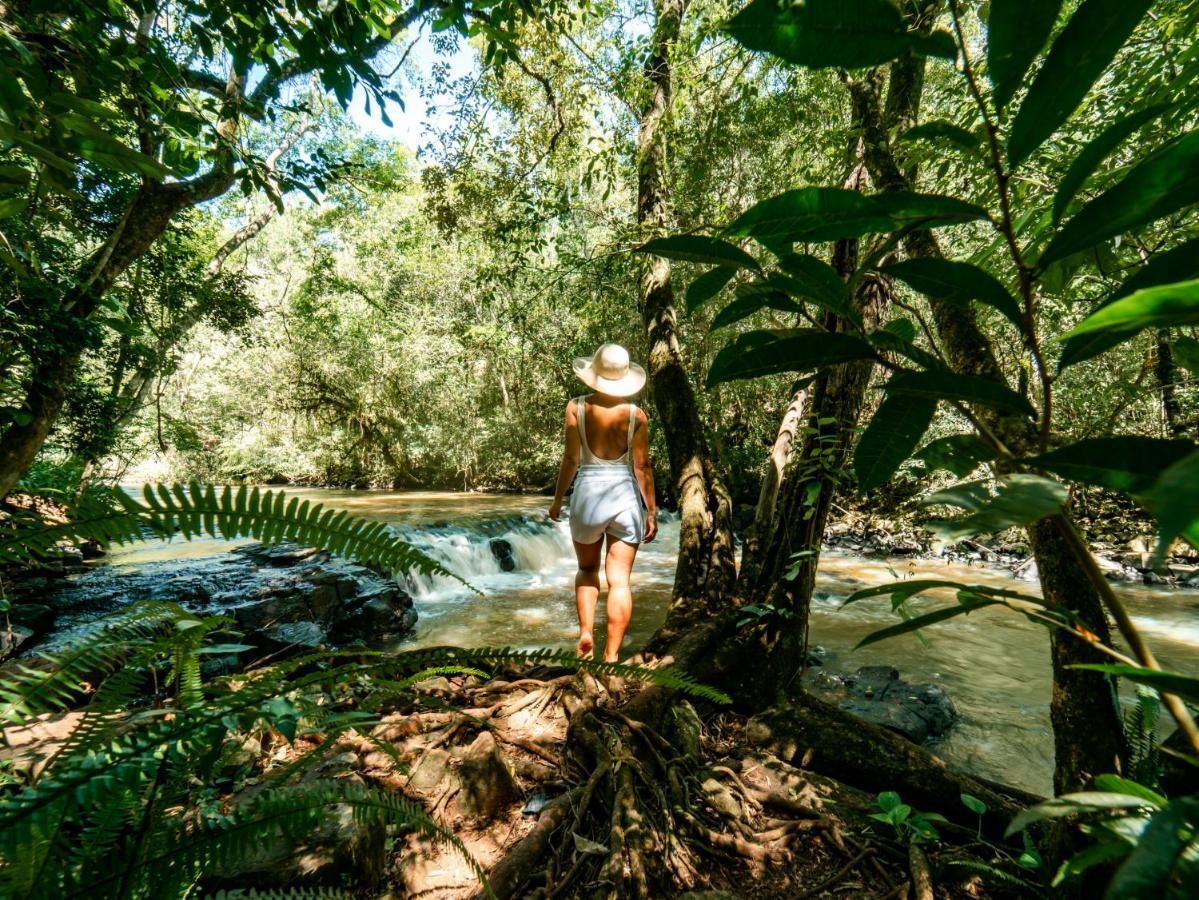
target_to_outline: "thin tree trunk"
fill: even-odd
[[[764,539],[773,534],[777,521],[778,500],[787,464],[791,458],[797,435],[804,419],[809,393],[806,385],[796,391],[784,412],[776,437],[767,458],[753,520],[742,547],[742,562],[739,580],[748,583],[755,581]]]
[[[1177,372],[1169,339],[1169,331],[1165,329],[1157,329],[1155,336],[1154,370],[1160,393],[1162,413],[1167,434],[1171,437],[1182,437],[1186,431],[1186,423],[1182,417],[1181,409],[1176,393]]]
[[[650,647],[666,645],[679,631],[728,602],[735,575],[735,555],[731,524],[731,497],[707,440],[678,339],[670,261],[656,257],[649,260],[640,285],[640,306],[648,338],[648,369],[653,399],[665,434],[680,513],[680,545],[672,603],[667,620]],[[670,56],[679,32],[687,0],[655,0],[656,21],[644,73],[649,89],[640,113],[638,144],[638,194],[637,219],[642,233],[648,236],[668,226],[668,190],[666,176],[666,126],[671,100],[671,71]]]

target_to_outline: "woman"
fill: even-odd
[[[606,536],[605,574],[608,586],[606,662],[616,662],[632,612],[630,573],[640,543],[652,541],[657,532],[655,495],[648,449],[648,418],[629,398],[641,391],[647,377],[643,368],[631,362],[627,349],[615,344],[603,344],[590,359],[575,359],[574,372],[595,393],[571,399],[565,412],[565,448],[549,517],[560,520],[563,497],[578,473],[570,505],[569,523],[578,564],[574,587],[579,624],[578,656],[589,659],[594,655],[594,614],[599,592],[599,563]]]

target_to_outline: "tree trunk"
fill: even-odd
[[[1050,636],[1054,669],[1054,685],[1051,707],[1056,749],[1055,786],[1059,792],[1083,789],[1094,775],[1118,769],[1124,752],[1121,721],[1112,680],[1100,674],[1066,669],[1068,663],[1105,661],[1100,653],[1072,636],[1054,629]],[[1042,520],[1027,529],[1046,599],[1074,613],[1104,644],[1110,644],[1110,630],[1098,595],[1052,521]],[[935,329],[953,371],[982,376],[1006,385],[1006,379],[997,361],[990,341],[979,327],[971,309],[930,300]],[[850,83],[851,96],[864,129],[865,160],[873,181],[884,192],[911,190],[912,186],[896,164],[880,114],[877,88],[867,79]],[[1014,452],[1036,452],[1037,436],[1035,424],[1022,416],[991,410],[979,410],[980,420]],[[942,257],[940,246],[930,231],[915,231],[904,241],[904,248],[911,257]],[[919,80],[907,82],[909,91],[919,89]]]
[[[1162,412],[1166,432],[1169,437],[1175,438],[1185,436],[1186,424],[1182,417],[1181,409],[1176,393],[1177,372],[1169,339],[1169,331],[1165,329],[1158,329],[1155,334],[1154,371],[1160,392]]]
[[[706,436],[678,340],[669,260],[650,258],[640,284],[640,306],[648,338],[648,368],[651,392],[665,434],[680,513],[680,546],[672,603],[666,622],[649,649],[663,646],[688,625],[713,613],[719,605],[728,602],[735,577],[735,553],[731,524],[731,497]],[[671,102],[671,71],[670,56],[679,32],[687,0],[655,0],[656,21],[644,70],[649,90],[640,111],[638,146],[638,193],[637,220],[642,233],[648,236],[668,226],[665,143],[667,119]]]

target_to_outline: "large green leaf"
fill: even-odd
[[[1174,890],[1181,884],[1183,892],[1187,892],[1186,883],[1190,882],[1192,892],[1196,885],[1194,878],[1194,850],[1199,824],[1199,796],[1185,796],[1173,800],[1163,809],[1153,815],[1132,852],[1109,884],[1104,900],[1142,900],[1142,898],[1174,896]],[[1190,878],[1178,874],[1179,865],[1188,865],[1192,869]]]
[[[761,241],[821,242],[858,237],[870,233],[883,233],[907,227],[928,228],[962,223],[986,217],[986,212],[977,206],[949,197],[902,192],[865,196],[856,191],[823,187],[810,187],[785,192],[757,203],[731,223],[724,231],[727,236],[740,237],[749,236]]]
[[[955,58],[953,41],[943,34],[929,38],[908,31],[898,7],[889,0],[806,0],[802,4],[776,0],[753,0],[724,26],[724,30],[745,47],[769,53],[793,64],[813,68],[862,68],[886,63],[910,51]]]
[[[677,235],[648,241],[637,248],[634,252],[664,257],[677,260],[738,268],[760,269],[759,264],[749,253],[734,245],[718,238],[695,235]]]
[[[1029,808],[1017,815],[1009,825],[1006,834],[1010,836],[1037,822],[1052,819],[1092,812],[1107,812],[1116,810],[1144,808],[1154,806],[1142,796],[1117,792],[1097,791],[1087,791],[1061,795]],[[1074,668],[1089,668],[1084,665]]]
[[[987,24],[987,55],[988,73],[993,89],[993,98],[997,109],[1002,111],[1011,100],[1032,63],[1044,47],[1055,23],[1063,0],[991,0]]]
[[[916,291],[932,298],[966,307],[973,299],[997,310],[1023,332],[1024,322],[1019,305],[1005,287],[992,275],[970,263],[934,258],[913,258],[883,267],[882,271],[903,281]]]
[[[1144,288],[1199,278],[1199,238],[1195,238],[1169,250],[1155,255],[1143,266],[1135,272],[1109,297],[1099,305],[1101,309],[1122,298]],[[1058,365],[1059,370],[1093,357],[1118,344],[1136,332],[1114,330],[1087,334],[1066,340]]]
[[[730,266],[721,266],[712,269],[694,279],[687,289],[686,294],[686,306],[689,313],[694,311],[720,292],[737,273],[738,269]]]
[[[981,608],[997,605],[999,601],[987,600],[976,600],[972,602],[961,602],[956,605],[943,607],[931,612],[910,618],[898,624],[870,633],[855,645],[856,649],[900,635],[913,632],[925,627],[959,616],[967,614]]]
[[[1117,120],[1102,131],[1080,151],[1059,183],[1053,202],[1053,220],[1056,225],[1063,216],[1069,203],[1086,181],[1108,155],[1126,139],[1143,126],[1171,107],[1171,104],[1161,103],[1134,112]]]
[[[1119,182],[1089,202],[1064,225],[1042,253],[1038,264],[1042,269],[1048,264],[1092,247],[1101,242],[1162,218],[1199,201],[1199,131],[1192,131],[1154,152],[1135,167]]]
[[[1105,306],[1086,318],[1063,336],[1062,340],[1095,332],[1120,332],[1126,338],[1145,328],[1190,325],[1199,323],[1199,279],[1144,289]]]
[[[917,446],[932,420],[937,404],[935,399],[909,394],[888,394],[872,418],[854,451],[853,464],[861,491],[870,491],[886,483]]]
[[[710,327],[715,330],[742,320],[763,309],[771,309],[784,312],[801,313],[803,308],[785,293],[762,284],[742,285],[737,292],[738,296],[715,315]]]
[[[800,288],[800,295],[827,309],[839,311],[842,316],[853,320],[858,318],[852,311],[848,289],[843,279],[829,264],[811,255],[791,253],[779,259],[779,266]]]
[[[1073,664],[1071,668],[1082,669],[1101,672],[1129,680],[1153,689],[1161,693],[1173,694],[1193,704],[1199,704],[1199,678],[1179,673],[1123,664]]]
[[[827,332],[814,329],[784,329],[747,332],[723,348],[717,355],[708,372],[707,383],[709,387],[723,382],[793,371],[805,371],[824,366],[873,357],[873,351],[869,344],[853,335]]]
[[[1035,416],[1035,412],[1027,399],[1006,386],[985,377],[940,371],[905,373],[894,376],[888,384],[888,392],[905,392],[941,399],[963,402]]]
[[[1014,119],[1007,146],[1011,166],[1019,165],[1069,118],[1151,6],[1153,0],[1084,0],[1054,42],[1044,63],[1038,72]]]
[[[1163,471],[1196,450],[1195,444],[1186,440],[1167,440],[1136,436],[1116,436],[1083,440],[1025,460],[1028,464],[1068,479],[1130,493],[1141,493],[1152,488]]]
[[[919,451],[914,458],[922,461],[930,472],[944,469],[959,478],[970,474],[981,464],[995,459],[997,455],[994,449],[985,444],[973,433],[964,433],[943,437],[931,442]]]
[[[1014,474],[1001,477],[993,489],[988,482],[979,481],[958,485],[929,495],[922,501],[923,505],[946,505],[965,510],[965,515],[930,523],[930,527],[945,539],[954,541],[980,534],[994,534],[1011,527],[1027,525],[1060,511],[1068,496],[1066,489],[1059,482],[1029,474]]]
[[[1159,531],[1159,544],[1155,554],[1157,560],[1163,558],[1171,542],[1180,535],[1193,543],[1193,537],[1199,529],[1199,450],[1174,463],[1162,472],[1153,488],[1144,494],[1143,498],[1158,521]]]

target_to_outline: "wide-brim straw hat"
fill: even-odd
[[[644,368],[630,361],[629,353],[622,345],[607,343],[600,346],[591,358],[576,358],[573,362],[573,369],[576,376],[592,389],[611,396],[624,397],[636,394],[644,387],[647,376]]]

